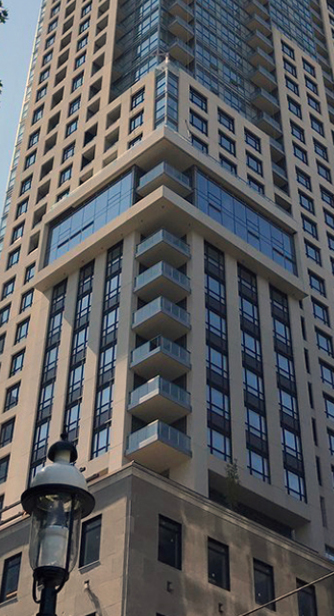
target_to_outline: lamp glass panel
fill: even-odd
[[[68,572],[72,570],[75,564],[78,552],[78,544],[80,520],[81,515],[80,504],[77,499],[72,500],[71,494],[62,493],[58,494],[49,494],[37,497],[36,504],[32,516],[30,544],[30,550],[29,554],[31,566],[33,570],[40,567],[56,567],[66,570],[66,565],[68,546],[69,541],[71,541]],[[73,506],[73,530],[70,538],[70,529],[72,509]]]

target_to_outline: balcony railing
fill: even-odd
[[[143,446],[150,439],[157,439],[162,440],[166,443],[187,453],[188,455],[191,454],[191,441],[190,437],[176,429],[158,420],[157,420],[128,436],[127,453],[133,452]]]
[[[152,266],[135,278],[134,292],[139,294],[144,300],[149,301],[163,292],[172,300],[177,302],[184,298],[186,294],[190,293],[190,281],[187,276],[166,262],[162,261]]]
[[[167,299],[163,297],[158,297],[136,311],[133,316],[133,327],[136,328],[144,322],[151,319],[160,313],[179,323],[181,325],[190,330],[190,314],[185,310]]]
[[[144,360],[152,354],[154,354],[160,351],[165,353],[174,359],[183,363],[187,366],[190,366],[190,354],[188,350],[162,336],[159,336],[133,350],[131,356],[131,361],[132,365],[136,364]]]
[[[191,456],[191,439],[185,434],[163,422],[156,420],[143,428],[129,435],[125,454],[128,458],[137,462],[157,472],[162,472],[166,470],[177,466],[187,461]]]
[[[137,245],[136,250],[136,258],[147,265],[152,264],[161,259],[161,255],[170,263],[174,265],[179,266],[190,258],[190,248],[187,243],[166,230],[165,229],[161,229],[147,238]]]
[[[130,393],[129,402],[129,407],[130,409],[140,404],[149,396],[158,394],[168,398],[173,402],[183,406],[186,408],[190,409],[190,393],[177,385],[166,380],[159,376],[157,376],[134,390]]]
[[[163,161],[140,178],[137,191],[140,195],[144,196],[162,184],[164,184],[182,196],[188,195],[191,189],[191,183],[189,178],[183,173],[177,170],[172,166],[165,162]]]

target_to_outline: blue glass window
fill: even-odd
[[[50,228],[45,259],[45,266],[66,253],[79,244],[96,231],[125,211],[130,208],[133,202],[133,172],[131,171],[110,185],[97,195],[71,213],[57,220]]]
[[[257,212],[251,207],[229,193],[215,182],[202,174],[201,172],[197,172],[196,183],[196,206],[205,213],[264,254],[289,271],[297,273],[294,248],[293,237],[269,220]]]

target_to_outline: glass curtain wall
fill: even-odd
[[[280,30],[299,45],[303,50],[316,57],[315,35],[311,12],[310,0],[270,0],[269,5],[271,19],[273,24]]]
[[[249,117],[253,115],[250,100],[255,88],[248,78],[253,69],[247,59],[251,55],[252,51],[247,43],[247,39],[250,33],[246,26],[249,17],[243,8],[244,2],[237,0],[196,0],[194,4],[195,30],[195,41],[194,48],[195,56],[194,75],[196,79],[241,113]]]
[[[185,7],[183,17],[175,15],[174,0],[126,0],[119,11],[116,31],[115,60],[113,70],[111,97],[115,98],[136,82],[144,75],[166,59],[167,55],[172,63],[191,73],[200,82],[241,113],[249,117],[256,115],[250,101],[255,88],[248,77],[253,69],[247,59],[252,51],[246,42],[250,33],[246,26],[249,17],[243,8],[243,0],[196,0]]]

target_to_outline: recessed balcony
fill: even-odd
[[[127,458],[153,470],[160,473],[168,469],[188,461],[191,456],[191,442],[190,437],[169,425],[157,420],[128,436],[127,447],[125,454]]]
[[[165,379],[160,376],[156,376],[132,391],[129,397],[128,411],[146,422],[152,421],[158,418],[169,423],[171,423],[183,417],[191,412],[190,395],[188,392],[177,385]]]
[[[158,374],[169,380],[173,380],[181,376],[191,368],[189,351],[177,344],[162,336],[159,336],[143,344],[132,351],[130,367],[135,370],[136,374],[146,379],[150,379]]]
[[[149,194],[162,185],[166,186],[184,198],[191,193],[191,186],[190,179],[183,173],[177,170],[166,162],[162,162],[148,172],[140,178],[137,193],[143,197]]]
[[[138,260],[144,265],[148,267],[162,260],[166,261],[175,267],[179,267],[185,263],[190,257],[190,248],[187,243],[164,229],[161,229],[147,238],[137,245],[136,250],[136,259]]]
[[[132,328],[137,334],[145,338],[149,338],[161,335],[172,339],[176,339],[185,334],[190,330],[190,316],[188,312],[174,303],[163,297],[158,297],[141,308],[136,311],[133,316],[133,323]]]
[[[275,186],[275,203],[289,213],[291,213],[291,211],[292,207],[290,198],[288,194],[280,189],[279,187]]]
[[[270,144],[272,160],[276,162],[280,161],[285,155],[284,145],[275,139],[274,140],[271,136],[270,139]]]
[[[120,59],[117,63],[116,60],[113,64],[112,71],[112,77],[113,81],[117,80],[118,79],[123,75],[123,71],[122,60]],[[117,54],[119,47],[119,45],[115,53]]]
[[[124,52],[124,48],[122,43],[115,39],[113,57],[113,61],[114,61],[120,57]]]
[[[334,123],[334,106],[330,104],[328,104],[327,109],[328,107],[328,111],[330,118],[331,122]]]
[[[175,268],[163,261],[152,266],[146,270],[135,278],[134,291],[144,301],[148,302],[164,293],[165,296],[172,301],[177,303],[190,293],[190,281],[188,277]]]
[[[274,179],[274,182],[279,186],[286,184],[288,178],[286,170],[284,168],[273,162],[272,163],[272,167]]]

